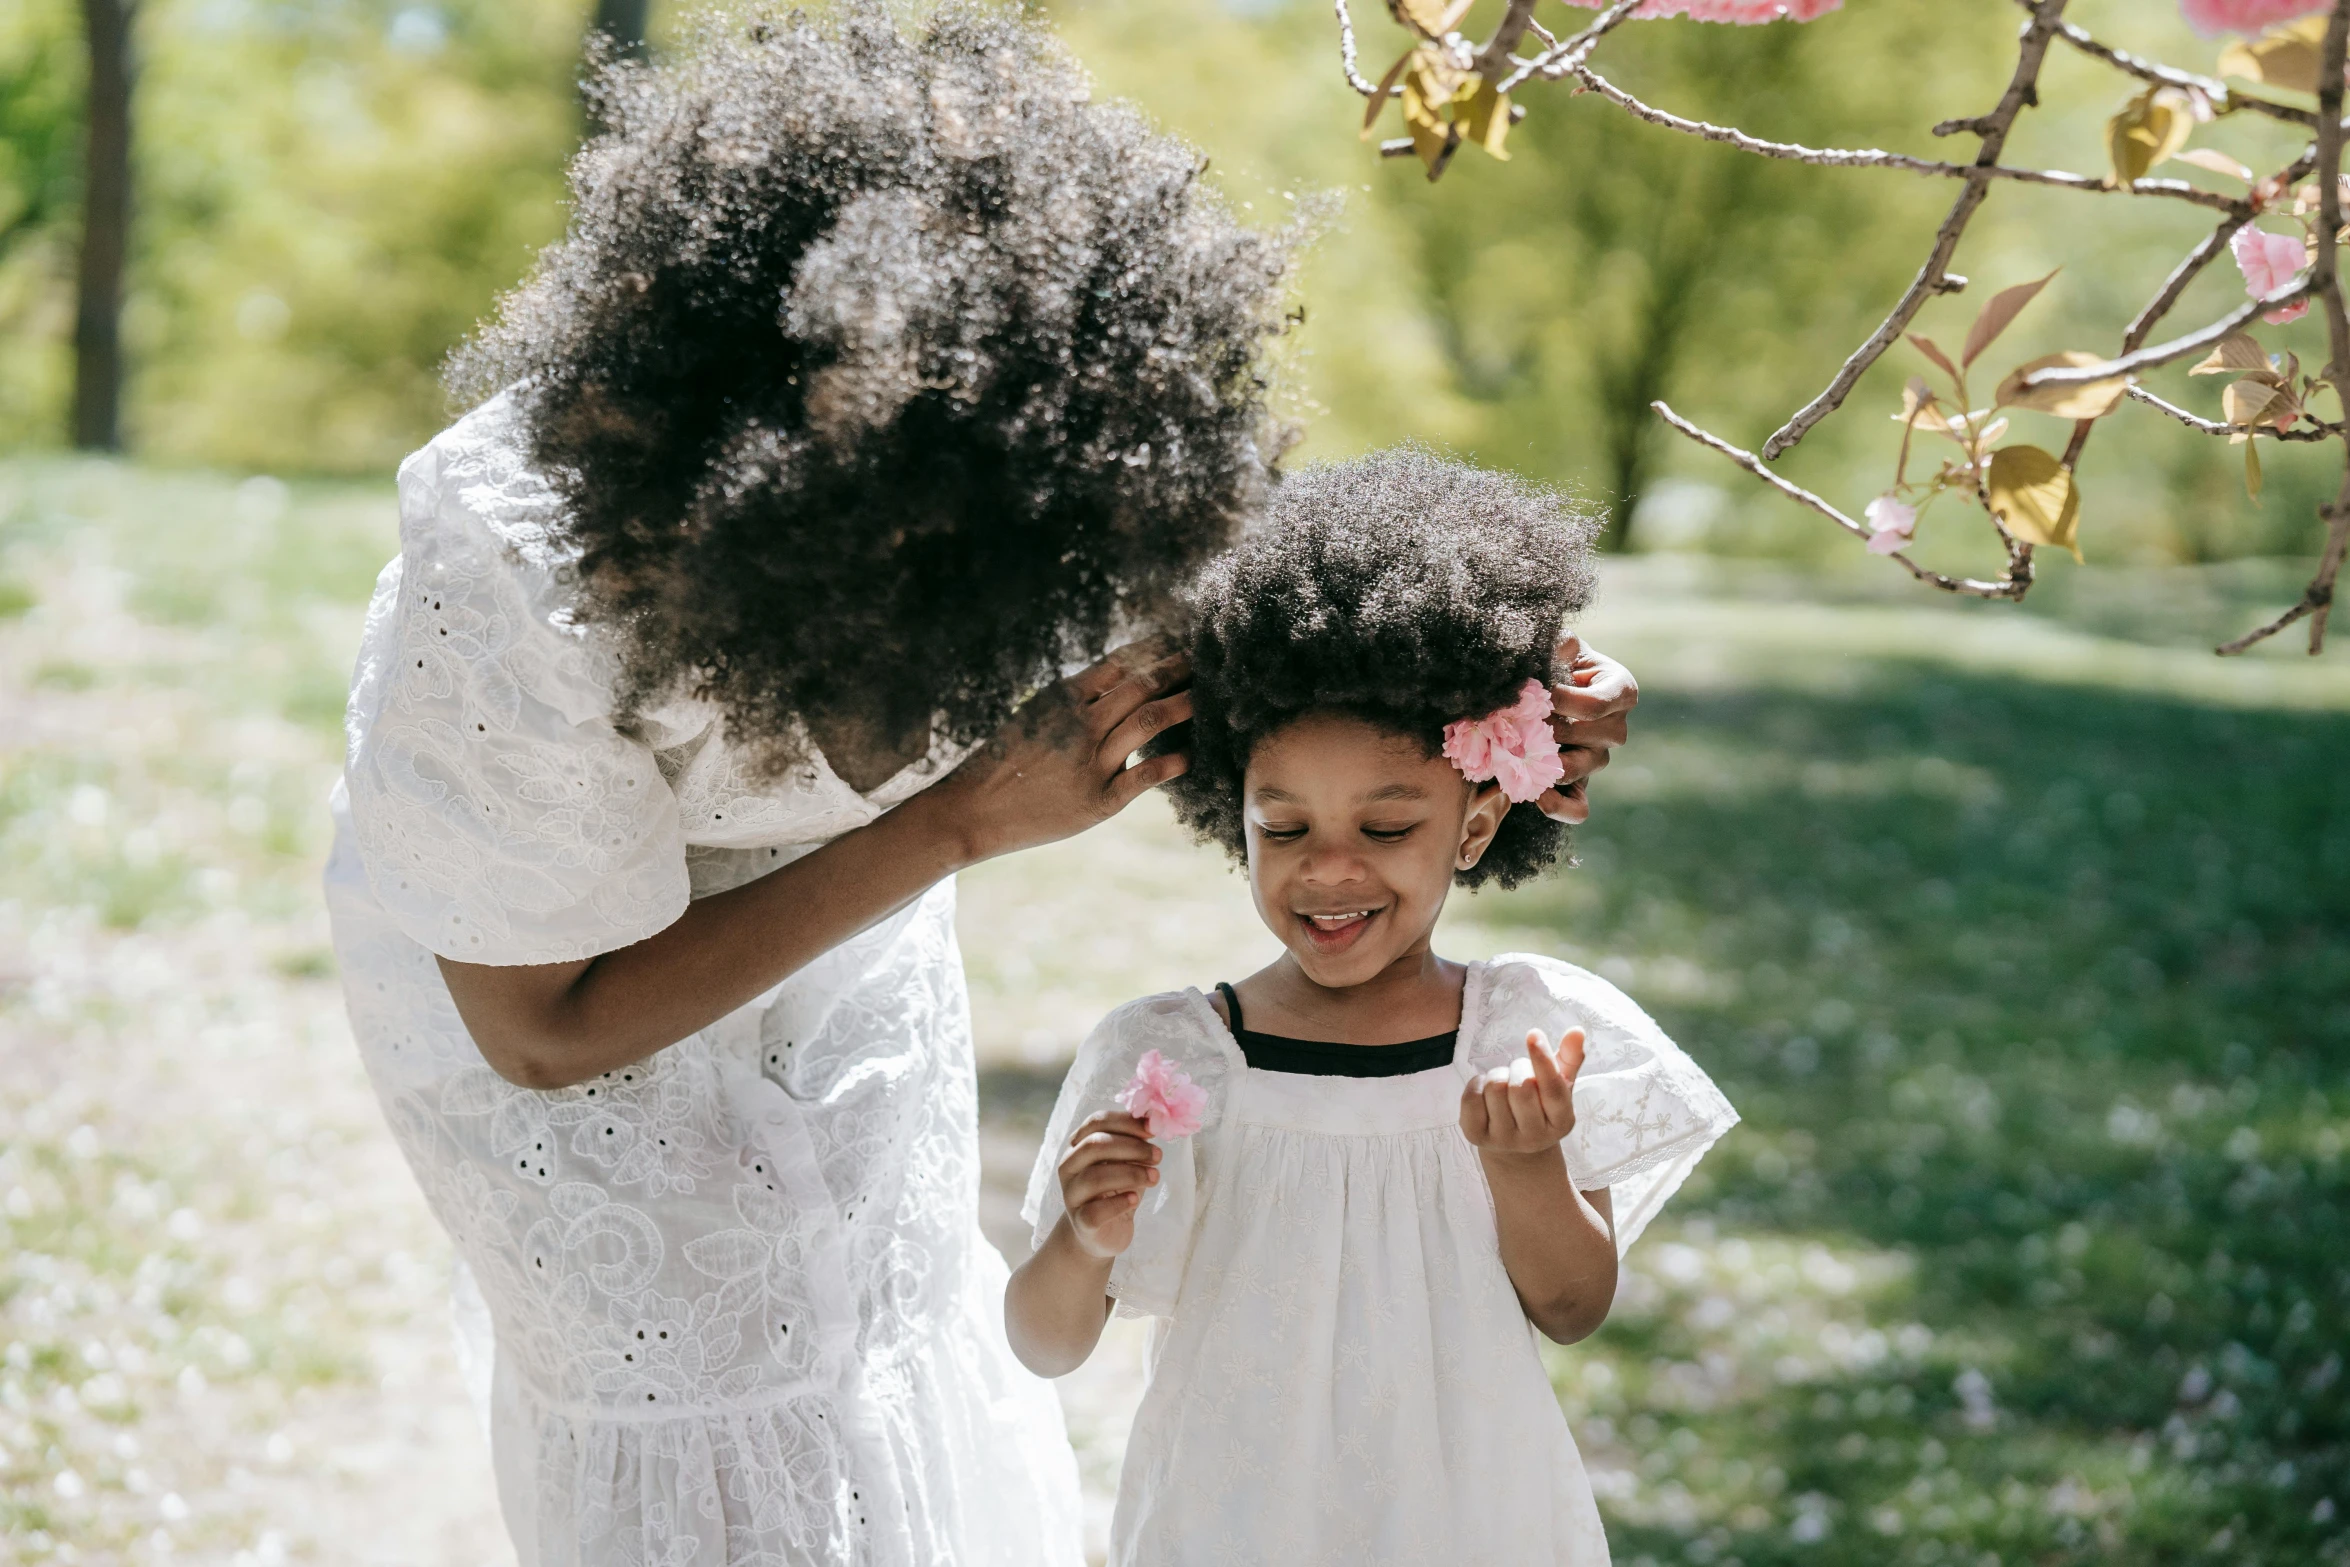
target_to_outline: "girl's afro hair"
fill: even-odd
[[[1245,862],[1242,779],[1256,742],[1304,714],[1331,711],[1353,715],[1421,742],[1432,756],[1440,754],[1444,725],[1508,706],[1529,678],[1550,679],[1555,645],[1567,616],[1586,605],[1592,589],[1592,521],[1553,490],[1407,448],[1304,471],[1277,485],[1264,523],[1206,568],[1190,595],[1193,717],[1188,771],[1167,786],[1180,820]],[[1515,886],[1554,864],[1566,844],[1566,828],[1529,803],[1512,806],[1484,857],[1455,877],[1462,887]]]
[[[1025,693],[1167,609],[1178,586],[1259,507],[1286,434],[1267,414],[1262,350],[1281,328],[1283,276],[1294,236],[1247,230],[1198,178],[1203,160],[1123,107],[1090,103],[1086,78],[1040,26],[1003,7],[957,0],[901,30],[879,0],[849,0],[831,20],[777,11],[709,23],[669,64],[609,66],[592,86],[604,133],[573,164],[573,223],[450,369],[451,390],[464,399],[510,390],[528,433],[529,457],[567,503],[562,531],[579,552],[577,614],[615,634],[626,707],[640,712],[684,686],[718,701],[732,730],[780,766],[806,753],[806,717],[833,718],[887,737],[933,730],[964,744],[991,734]]]

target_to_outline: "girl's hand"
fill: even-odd
[[[1160,734],[1192,717],[1188,660],[1155,638],[1122,647],[1094,666],[1047,689],[1027,703],[1002,731],[918,799],[925,809],[938,809],[964,846],[968,864],[1074,835],[1114,815],[1142,793],[1183,773],[1188,758],[1175,752],[1126,766],[1128,759]]]
[[[1557,786],[1538,797],[1538,806],[1547,816],[1573,825],[1588,818],[1587,780],[1608,764],[1613,749],[1628,739],[1628,716],[1640,697],[1636,680],[1623,665],[1583,645],[1578,637],[1569,635],[1558,643],[1553,657],[1560,675],[1553,683],[1553,731],[1561,745],[1565,771]]]
[[[1084,1122],[1072,1136],[1072,1148],[1057,1167],[1070,1228],[1080,1251],[1099,1260],[1121,1255],[1133,1243],[1134,1215],[1146,1189],[1158,1182],[1162,1151],[1149,1141],[1146,1126],[1138,1117],[1122,1112],[1103,1112]]]
[[[1556,1148],[1575,1126],[1572,1085],[1584,1061],[1586,1035],[1581,1029],[1570,1029],[1562,1038],[1555,1054],[1545,1046],[1540,1030],[1528,1031],[1526,1058],[1508,1067],[1479,1074],[1465,1086],[1461,1106],[1461,1127],[1470,1144],[1489,1154],[1542,1154]]]

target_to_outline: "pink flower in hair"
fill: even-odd
[[[1143,1121],[1151,1137],[1185,1137],[1201,1130],[1209,1096],[1178,1066],[1154,1049],[1143,1054],[1128,1085],[1116,1096],[1119,1107]]]
[[[1505,796],[1515,803],[1531,802],[1557,783],[1564,771],[1560,746],[1549,724],[1553,706],[1550,689],[1540,679],[1527,680],[1516,703],[1479,719],[1453,721],[1444,731],[1443,753],[1470,782],[1498,780]]]

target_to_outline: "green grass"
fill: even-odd
[[[2286,647],[2223,665],[2205,649],[2290,593],[2291,564],[2136,573],[2056,570],[2025,609],[1947,603],[1878,573],[1820,576],[1656,558],[1611,564],[1591,632],[1644,680],[1634,744],[1600,781],[1579,869],[1519,893],[1461,900],[1444,935],[1456,956],[1529,945],[1596,966],[1637,996],[1718,1078],[1746,1118],[1633,1255],[1616,1313],[1596,1339],[1552,1358],[1624,1564],[1986,1564],[2350,1562],[2345,1154],[2350,1142],[2350,648],[2311,663]],[[0,913],[24,928],[121,929],[148,941],[250,918],[264,986],[313,987],[332,972],[312,904],[342,685],[367,588],[393,537],[383,490],[275,489],[98,464],[0,462],[0,581],[20,585],[0,632],[22,657],[6,674],[39,736],[0,740]],[[184,1147],[72,1155],[65,1120],[0,1150],[0,1194],[25,1193],[0,1229],[2,1529],[107,1548],[84,1504],[59,1500],[45,1452],[77,1452],[93,1496],[114,1497],[108,1430],[148,1431],[181,1364],[215,1380],[350,1381],[354,1338],[309,1294],[308,1275],[198,1254],[164,1217],[211,1169],[233,1173],[203,1206],[224,1232],[275,1236],[270,1206],[298,1196],[225,1128]],[[966,876],[962,924],[995,1130],[1017,1132],[1090,1020],[1135,993],[1240,974],[1270,951],[1233,876],[1149,806],[1096,835]],[[113,1297],[182,1321],[122,1409],[60,1417],[48,1401],[103,1374],[80,1356],[93,1302]],[[0,1015],[52,1042],[183,1029],[132,988],[89,1015],[40,1022],[39,995],[0,972]],[[267,1286],[238,1304],[221,1293],[240,1270]]]

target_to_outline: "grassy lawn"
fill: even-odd
[[[1614,564],[1589,629],[1643,677],[1636,746],[1603,778],[1579,869],[1521,893],[1465,900],[1447,919],[1456,956],[1527,946],[1589,963],[1628,988],[1715,1073],[1746,1118],[1639,1249],[1608,1328],[1552,1362],[1625,1563],[2350,1562],[2345,1154],[2350,1122],[2350,653],[2212,661],[2207,642],[2290,592],[2282,568],[2056,574],[2026,611],[1946,603],[1888,581],[1659,558]],[[313,892],[344,676],[367,588],[393,537],[387,495],[24,460],[0,469],[0,1536],[23,1561],[495,1562],[503,1550],[437,1298],[446,1254],[382,1129],[346,1038]],[[1143,991],[1237,976],[1270,953],[1234,878],[1150,806],[1096,835],[965,877],[963,932],[986,1071],[989,1220],[999,1238],[1060,1062],[1101,1009]],[[1133,1345],[1119,1339],[1066,1389],[1098,1509],[1134,1387]]]

